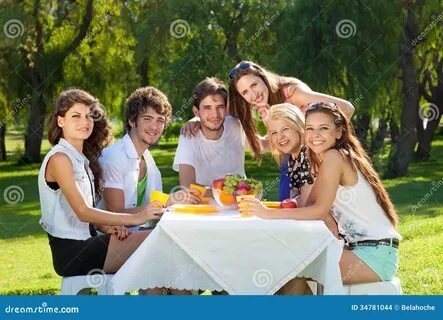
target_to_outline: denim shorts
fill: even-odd
[[[380,277],[381,281],[391,281],[395,275],[398,269],[398,249],[390,246],[383,245],[371,246],[357,246],[351,251],[358,257],[367,265]]]

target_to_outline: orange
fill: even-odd
[[[234,195],[232,193],[224,192],[226,191],[221,191],[220,198],[220,202],[224,205],[231,205],[236,204],[236,200]]]
[[[213,197],[202,197],[201,199],[201,203],[204,204],[209,204],[211,202],[212,198]]]

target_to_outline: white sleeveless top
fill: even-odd
[[[40,224],[45,231],[51,235],[58,238],[80,240],[85,240],[91,237],[88,223],[80,221],[66,199],[60,188],[56,190],[51,189],[47,184],[45,180],[45,173],[48,161],[56,152],[61,152],[67,155],[71,160],[73,167],[74,177],[78,186],[90,206],[94,206],[94,178],[92,172],[89,167],[89,161],[84,155],[79,153],[69,142],[61,138],[58,144],[53,147],[45,157],[40,169],[38,179],[38,184],[42,216],[40,220]]]
[[[395,238],[400,240],[401,236],[396,230],[386,215],[382,207],[378,204],[375,192],[359,170],[357,168],[357,183],[351,187],[339,186],[332,208],[332,213],[338,225],[339,232],[345,236],[348,242],[355,242],[365,240],[378,240],[388,238]]]

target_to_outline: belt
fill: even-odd
[[[348,243],[348,246],[351,250],[359,246],[376,246],[381,245],[390,246],[394,248],[398,248],[399,246],[399,240],[395,238],[386,238],[388,239],[374,240],[365,240],[352,243]]]

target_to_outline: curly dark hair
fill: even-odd
[[[81,103],[91,107],[94,123],[93,131],[89,137],[84,142],[83,149],[83,153],[89,161],[90,168],[94,175],[94,184],[97,196],[99,196],[103,190],[101,181],[102,179],[102,171],[98,163],[98,159],[101,155],[102,150],[113,141],[112,131],[110,123],[106,116],[105,108],[99,103],[98,99],[93,96],[89,93],[80,89],[67,89],[59,94],[56,100],[53,112],[49,119],[48,132],[48,140],[52,145],[56,145],[63,136],[62,128],[59,127],[57,120],[58,116],[64,117],[67,111],[76,103]]]
[[[151,86],[139,88],[134,92],[133,92],[127,100],[125,106],[125,129],[129,134],[131,127],[129,122],[135,122],[138,116],[146,111],[148,107],[152,107],[156,112],[166,117],[166,123],[169,123],[171,120],[172,111],[172,107],[167,97],[163,92],[156,88]]]

